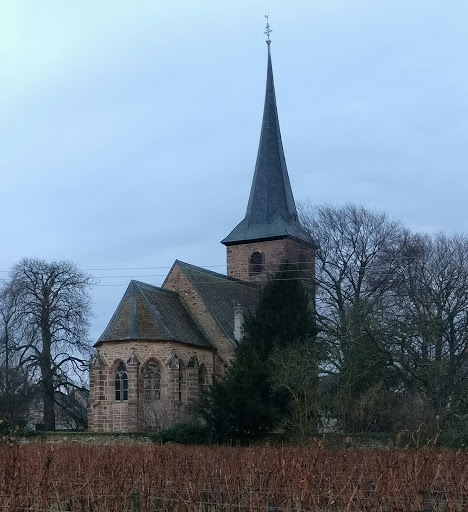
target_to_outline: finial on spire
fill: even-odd
[[[265,17],[267,21],[264,34],[267,35],[267,43],[269,46],[271,42],[270,39],[270,34],[272,31],[272,30],[269,23],[269,15],[265,15]]]

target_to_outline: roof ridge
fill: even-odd
[[[185,312],[191,319],[195,327],[208,344],[209,346],[213,346],[212,345],[208,337],[197,321],[195,317],[189,309],[185,305],[183,300],[181,300],[180,295],[176,291],[164,289],[153,285],[147,285],[146,283],[138,282],[144,286],[146,286],[153,291],[167,293],[165,294],[171,295],[179,302],[182,308]],[[178,339],[166,325],[159,317],[156,313],[153,306],[149,302],[143,291],[138,287],[139,291],[143,298],[146,304],[150,311],[150,313],[160,328],[161,328],[167,333],[168,337],[174,341],[178,341]]]
[[[203,291],[203,282],[198,282],[194,280],[188,271],[188,267],[217,278],[221,278],[224,282],[236,285],[240,284],[244,289],[247,288],[256,290],[260,289],[258,284],[245,281],[211,271],[191,264],[176,260],[174,265],[178,264],[184,274],[193,287],[199,298],[210,313],[210,314],[226,337],[236,347],[236,341],[231,332],[227,330],[218,317],[210,304],[206,301],[206,297]],[[234,315],[234,309],[233,311],[233,317]]]
[[[211,341],[207,334],[198,323],[196,318],[185,304],[180,295],[175,291],[166,289],[136,280],[130,280],[126,290],[104,331],[95,344],[95,347],[106,341],[112,341],[113,337],[118,340],[127,340],[148,339],[148,332],[155,339],[189,344],[214,349]],[[121,323],[121,318],[123,322],[123,331],[119,332],[114,330],[116,320]],[[138,311],[144,311],[143,315],[148,318],[142,320]],[[122,309],[127,303],[129,308]]]
[[[177,292],[154,285],[135,280],[131,280],[130,282],[135,284],[138,288],[141,286],[145,287],[150,288],[154,291],[160,292],[163,293],[174,294],[178,296]]]
[[[136,283],[140,283],[144,285],[146,284],[144,283],[133,280],[131,282],[138,291],[140,297],[149,311],[151,316],[160,329],[161,329],[167,334],[168,338],[174,340],[174,337],[171,332],[162,321],[155,312],[152,306],[138,284]],[[159,292],[158,287],[150,285],[148,287],[155,289]]]
[[[175,263],[178,263],[184,271],[184,267],[190,267],[197,270],[225,280],[247,286],[252,287],[258,288],[257,284],[246,281],[223,274],[188,263],[184,262],[180,260],[176,259]],[[191,276],[186,276],[189,277]]]
[[[179,293],[168,290],[175,294],[182,308],[190,318],[195,327],[206,341],[210,347],[216,349],[211,340],[195,316],[185,303],[180,297]]]
[[[183,262],[179,260],[176,260],[175,264],[178,264],[184,274],[193,287],[199,298],[202,302],[209,312],[211,316],[215,321],[218,326],[221,330],[231,342],[233,341],[228,332],[224,328],[221,323],[217,318],[209,304],[207,304],[196,282],[192,280],[191,276],[187,272],[185,267],[189,266],[203,271],[207,270],[199,267]],[[208,273],[217,274],[211,271],[207,271]]]

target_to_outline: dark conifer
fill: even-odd
[[[254,313],[247,315],[244,322],[244,336],[237,349],[235,362],[228,368],[224,379],[214,383],[201,401],[200,412],[215,440],[222,442],[246,442],[260,437],[273,431],[290,411],[290,400],[287,393],[273,384],[269,357],[274,349],[288,346],[288,344],[311,343],[315,334],[315,326],[308,293],[304,285],[302,274],[295,266],[285,263],[261,291],[260,298]]]

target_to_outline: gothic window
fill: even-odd
[[[116,369],[115,378],[115,401],[124,401],[128,400],[128,379],[126,365],[122,362],[120,362]]]
[[[159,400],[161,397],[161,375],[158,366],[152,362],[148,364],[144,373],[144,400]]]
[[[263,256],[260,252],[256,251],[251,255],[249,265],[249,274],[252,275],[257,275],[262,273],[264,269],[264,258]]]
[[[208,373],[205,365],[203,364],[199,367],[198,376],[198,389],[200,394],[207,390],[208,386]]]

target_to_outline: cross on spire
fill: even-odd
[[[264,34],[267,35],[267,43],[270,43],[270,34],[272,31],[272,30],[269,23],[269,15],[265,15],[265,17],[267,21]]]

